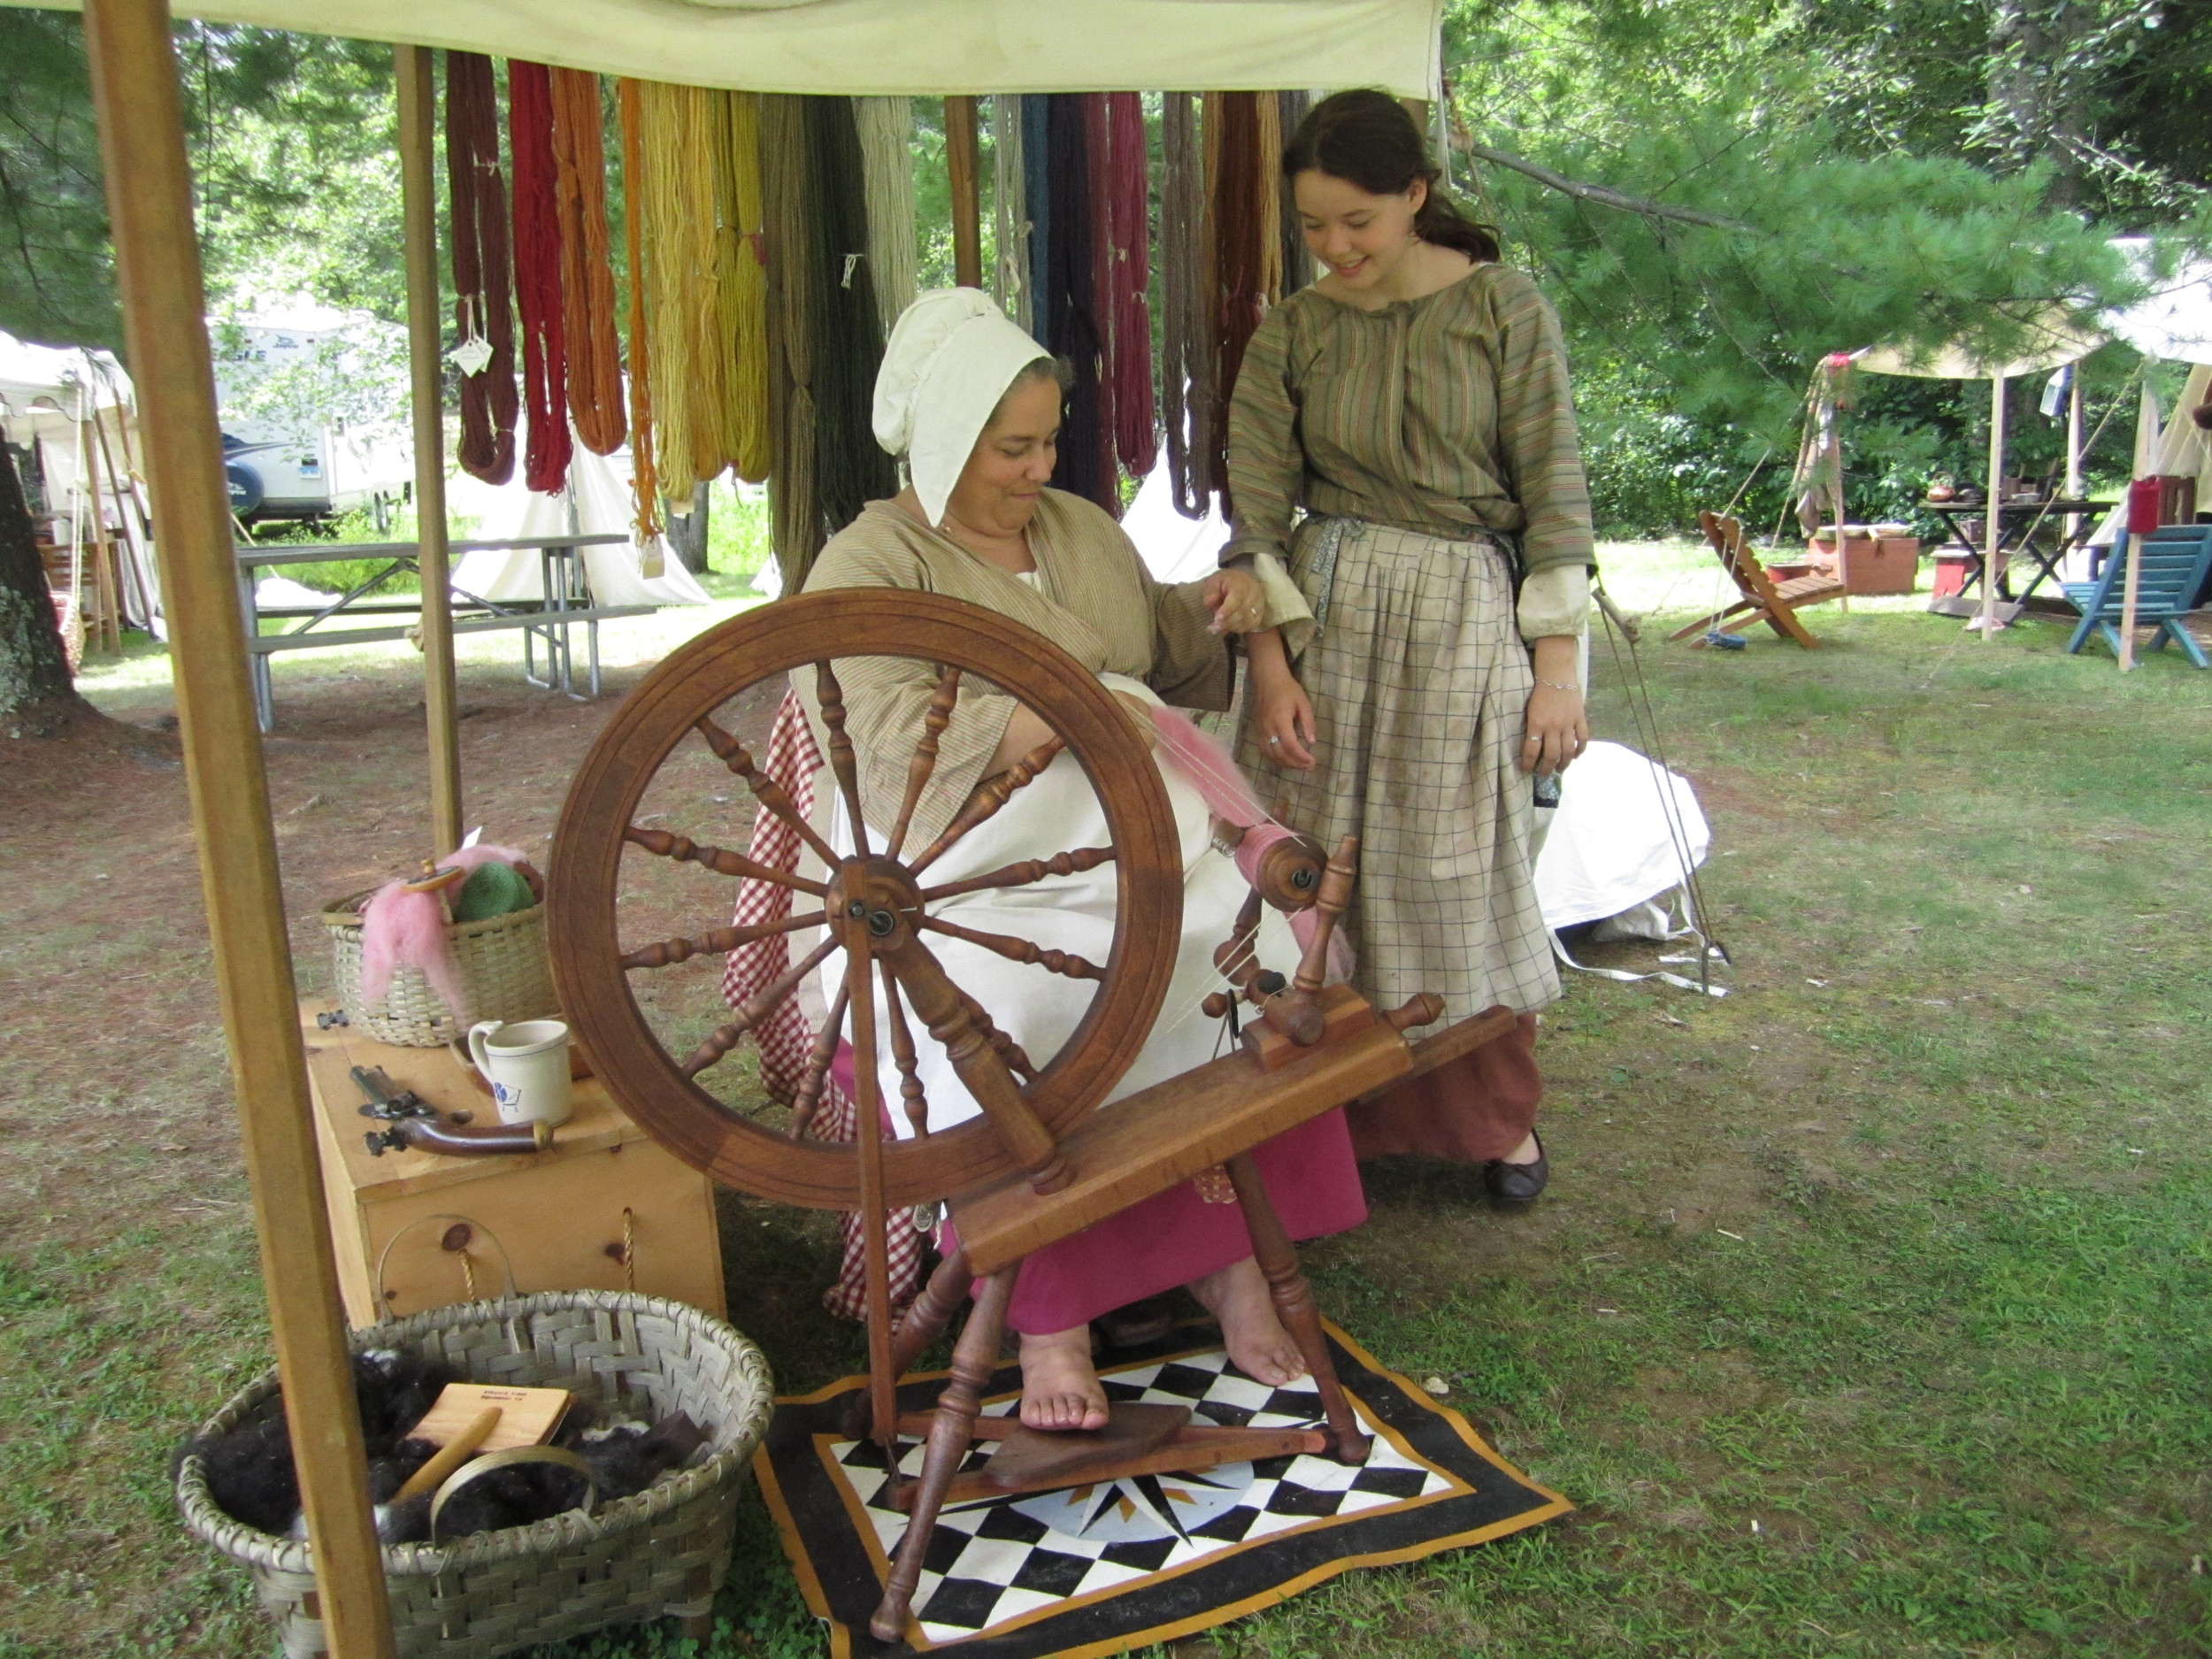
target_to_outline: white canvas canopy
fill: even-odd
[[[772,92],[859,95],[929,95],[1126,90],[1248,90],[1376,85],[1410,97],[1436,96],[1440,0],[568,0],[532,5],[511,0],[187,0],[174,11],[196,19],[476,51],[645,79]]]

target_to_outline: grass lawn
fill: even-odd
[[[1716,832],[1705,895],[1737,966],[1725,1000],[1573,976],[1546,1033],[1551,1195],[1523,1217],[1486,1209],[1462,1170],[1408,1161],[1369,1170],[1371,1224],[1308,1255],[1325,1307],[1388,1365],[1438,1378],[1510,1460],[1581,1507],[1534,1533],[1402,1568],[1355,1573],[1178,1650],[1280,1659],[1366,1655],[2157,1655],[2212,1653],[2212,1154],[2207,1153],[2205,854],[2212,810],[2212,682],[2168,651],[2124,679],[2101,650],[2067,658],[2061,624],[2028,620],[1988,644],[1902,599],[1807,612],[1825,649],[1809,654],[1763,633],[1740,654],[1660,644],[1710,593],[1710,560],[1676,545],[1609,549],[1615,597],[1653,618],[1642,658],[1671,762],[1696,784]],[[269,1647],[243,1584],[179,1533],[163,1477],[166,1447],[262,1362],[260,1301],[242,1181],[211,1161],[196,1215],[146,1214],[127,1199],[150,1154],[116,1147],[111,1225],[0,1234],[0,1655],[247,1655]],[[796,1393],[859,1367],[859,1334],[818,1310],[835,1248],[827,1221],[726,1194],[722,1221],[733,1314]],[[754,1503],[713,1655],[826,1654]],[[1593,713],[1600,735],[1634,741],[1625,698],[1601,644]],[[629,1631],[542,1655],[675,1655],[665,1633]],[[158,665],[133,664],[96,694],[120,705],[158,695]],[[19,1100],[0,1114],[37,1135],[41,1107]],[[409,664],[367,658],[340,672],[389,678]],[[188,1045],[203,1069],[220,1054],[206,1025]]]

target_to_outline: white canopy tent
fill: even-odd
[[[169,7],[165,0],[82,0],[128,351],[144,411],[146,473],[161,520],[160,559],[173,627],[180,736],[271,1317],[328,1652],[335,1659],[388,1659],[395,1651],[317,1152],[268,788],[248,674]],[[444,599],[447,576],[431,43],[595,70],[770,91],[853,94],[1279,88],[1379,83],[1404,95],[1431,96],[1438,84],[1439,0],[775,0],[756,4],[667,0],[229,0],[188,15],[396,41],[421,572],[426,598]],[[450,618],[443,603],[426,603],[423,632],[434,835],[449,849],[460,819]]]
[[[1438,33],[1442,0],[186,0],[174,12],[194,19],[481,52],[618,75],[765,92],[928,96],[1142,89],[1248,90],[1377,85],[1409,97],[1432,98],[1439,84]]]
[[[160,634],[159,599],[136,465],[140,436],[131,378],[111,351],[35,345],[0,333],[0,433],[19,448],[36,450],[56,541],[67,540],[79,552],[113,537],[120,555],[115,565],[122,587],[119,598],[130,622]]]

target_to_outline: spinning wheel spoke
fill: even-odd
[[[919,895],[926,902],[977,891],[1030,885],[1051,876],[1064,876],[1087,872],[1116,856],[1111,846],[1073,849],[1057,854],[1048,859],[1024,861],[1010,864],[992,872],[922,891]]]
[[[762,880],[818,897],[826,896],[827,889],[824,884],[763,864],[743,855],[725,849],[699,844],[680,834],[632,825],[623,831],[623,840],[657,856],[695,863],[722,875]]]
[[[818,704],[823,719],[829,731],[830,759],[845,801],[857,856],[864,858],[871,856],[863,813],[854,746],[847,731],[841,687],[828,659],[816,663]]]
[[[903,1110],[916,1139],[926,1138],[929,1132],[927,1102],[918,1073],[918,1059],[916,1047],[901,1003],[895,975],[887,962],[879,964],[888,1018],[893,1056],[901,1078],[900,1089]]]
[[[1043,771],[1065,746],[1064,740],[1056,735],[1030,751],[1001,773],[979,785],[936,841],[908,867],[910,874],[918,875],[960,839],[999,811],[1014,795]]]
[[[933,772],[938,756],[940,740],[956,704],[962,670],[956,666],[946,667],[928,703],[923,721],[923,733],[910,761],[906,792],[886,849],[886,856],[895,859],[902,849],[918,800]]]
[[[625,969],[661,967],[683,962],[697,955],[726,953],[748,943],[824,924],[826,913],[817,910],[764,924],[715,928],[695,939],[678,937],[648,945],[623,955],[618,961]]]
[[[977,931],[936,918],[925,916],[918,918],[918,926],[981,947],[1012,961],[1043,967],[1049,972],[1079,979],[1102,980],[1105,970],[1075,954],[1038,946],[1035,942],[1007,935]]]
[[[810,1054],[806,1071],[792,1101],[789,1134],[795,1140],[804,1137],[819,1104],[849,1006],[849,988],[841,986]]]
[[[983,1035],[1003,1063],[1025,1081],[1033,1081],[1038,1071],[1022,1048],[995,1026],[979,1003],[965,991],[958,991],[960,1001],[971,1021]]]
[[[749,1033],[811,972],[842,945],[833,930],[815,950],[737,1010],[735,1018],[709,1036],[682,1065],[682,1074],[688,1079],[720,1060],[745,1035]]]
[[[826,864],[834,869],[841,856],[811,826],[795,807],[785,788],[758,771],[749,751],[739,740],[708,718],[702,717],[695,726],[717,756],[733,773],[741,776],[759,803],[795,832]]]

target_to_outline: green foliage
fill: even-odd
[[[61,12],[0,7],[0,330],[40,341],[112,345],[119,340],[119,319],[112,285],[101,167],[79,19]]]

